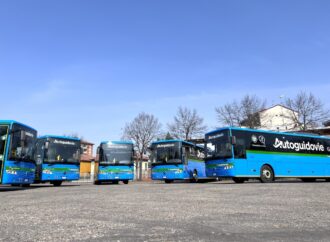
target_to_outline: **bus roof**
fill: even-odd
[[[14,120],[0,120],[0,124],[7,124],[11,125],[12,124],[18,124],[30,129],[33,129],[31,130],[37,131],[37,130],[27,125]]]
[[[161,140],[157,141],[151,143],[154,144],[168,143],[181,142],[192,146],[196,146],[196,144],[182,140]]]
[[[71,140],[80,141],[80,139],[78,138],[66,136],[50,135],[44,135],[37,138],[40,139],[52,138]]]
[[[110,144],[108,143],[117,144],[135,144],[131,141],[102,141],[101,144]]]
[[[205,134],[207,135],[211,134],[224,130],[239,130],[253,132],[265,133],[274,134],[279,134],[293,136],[308,137],[313,138],[317,138],[330,139],[330,137],[325,136],[311,135],[299,133],[294,132],[288,133],[290,132],[279,132],[267,130],[256,129],[237,127],[222,127],[224,128],[220,128],[207,133]]]

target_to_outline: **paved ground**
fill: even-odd
[[[271,184],[250,183],[242,184],[234,184],[230,182],[217,182],[200,184],[166,184],[134,183],[127,185],[107,185],[95,186],[90,184],[74,185],[66,185],[61,187],[43,186],[37,186],[27,189],[0,188],[0,241],[163,241],[316,241],[330,241],[330,183],[322,182],[312,183],[290,182],[279,182]]]

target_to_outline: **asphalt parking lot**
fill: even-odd
[[[7,241],[330,241],[330,183],[323,182],[309,183],[290,181],[268,184],[262,184],[255,182],[240,184],[236,184],[229,182],[219,182],[195,184],[184,183],[174,184],[152,183],[135,183],[115,185],[68,184],[61,187],[43,186],[33,186],[28,189],[5,187],[0,187],[0,241]]]

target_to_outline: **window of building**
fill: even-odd
[[[88,154],[88,149],[89,151],[88,147],[89,149],[88,145],[84,144],[81,145],[83,155],[84,154]]]

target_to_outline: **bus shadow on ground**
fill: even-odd
[[[295,179],[291,178],[293,179],[279,179],[269,183],[261,183],[259,179],[251,179],[248,181],[243,182],[245,183],[236,183],[230,179],[225,179],[215,182],[213,182],[213,184],[224,185],[235,185],[254,184],[295,184],[304,184],[323,183],[327,183],[329,182],[324,179],[317,179],[314,181],[308,181],[306,182],[299,179]]]
[[[161,185],[167,185],[184,184],[192,184],[190,185],[199,184],[209,184],[216,183],[220,182],[215,179],[208,180],[204,179],[206,180],[191,181],[193,180],[175,180],[170,183],[166,183],[165,181],[150,181],[145,183],[147,183]]]
[[[14,186],[0,186],[0,193],[3,192],[8,192],[21,191],[37,189],[40,189],[53,187],[55,188],[52,184],[41,184],[43,185],[37,184],[35,184],[28,187]],[[67,188],[81,186],[78,184],[67,184],[57,187],[58,188]]]
[[[122,185],[123,186],[127,186],[128,184],[123,184],[125,183],[119,182],[120,183],[105,182],[101,182],[103,183],[95,184],[92,183],[92,185],[99,186],[110,186],[108,185],[113,186],[118,186]],[[132,183],[128,183],[131,184],[135,183],[134,182],[130,182]]]

